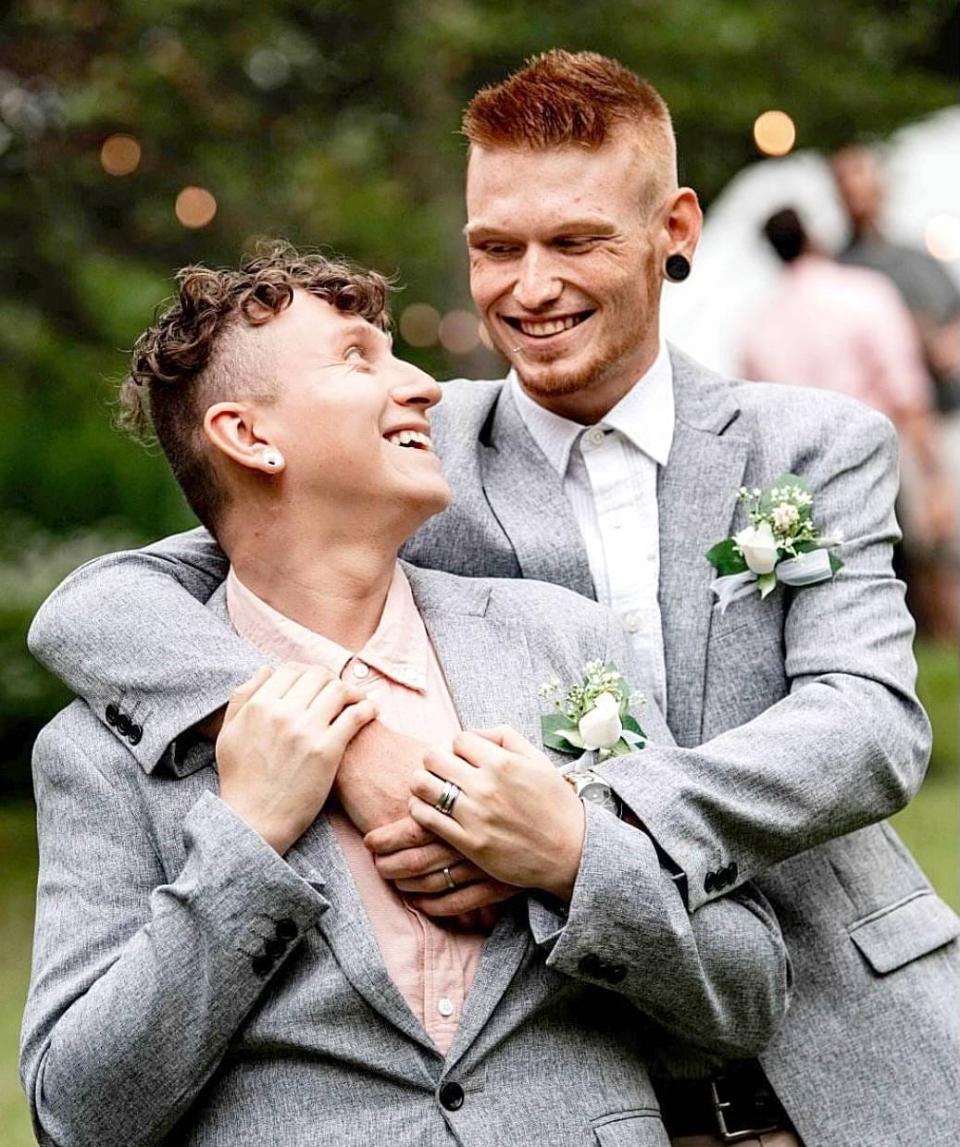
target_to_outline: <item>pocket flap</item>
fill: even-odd
[[[954,940],[960,933],[960,918],[938,897],[932,891],[922,890],[855,923],[849,929],[851,939],[875,971],[880,974],[887,973]]]

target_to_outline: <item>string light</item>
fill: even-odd
[[[178,220],[183,226],[193,229],[198,229],[206,226],[212,221],[216,214],[218,205],[214,196],[204,188],[189,186],[181,190],[177,197],[175,205],[175,213]]]
[[[141,146],[137,139],[127,134],[113,134],[103,142],[100,153],[101,166],[106,173],[113,176],[125,176],[134,173],[140,165],[142,154]]]
[[[456,354],[466,354],[475,349],[480,341],[479,323],[475,314],[462,310],[453,310],[444,315],[440,322],[438,334],[441,345],[450,352]]]
[[[766,155],[778,157],[785,155],[791,151],[796,140],[796,127],[790,116],[779,110],[769,110],[756,117],[753,128],[754,141],[759,150]]]
[[[402,337],[409,346],[424,347],[435,345],[438,339],[440,316],[436,309],[428,304],[414,303],[404,309],[399,320],[399,329]]]
[[[926,248],[930,254],[939,261],[952,262],[960,260],[960,216],[943,213],[932,217],[926,225],[924,235]]]

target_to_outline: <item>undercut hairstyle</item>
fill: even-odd
[[[314,295],[341,311],[358,315],[382,330],[389,330],[389,282],[382,275],[313,253],[301,253],[288,244],[278,242],[233,270],[191,265],[176,273],[178,292],[134,345],[130,373],[120,388],[118,425],[143,443],[159,442],[191,509],[214,536],[228,498],[202,425],[209,406],[227,400],[275,401],[279,385],[271,375],[270,361],[244,335],[245,329],[263,326],[291,305],[296,289]]]
[[[472,147],[548,149],[574,145],[596,150],[625,128],[634,131],[643,149],[656,161],[653,167],[668,185],[676,185],[676,147],[670,114],[666,103],[654,87],[617,61],[593,52],[551,51],[529,58],[525,66],[500,83],[481,89],[465,108],[461,129]]]

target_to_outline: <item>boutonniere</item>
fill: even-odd
[[[584,679],[564,692],[560,681],[556,677],[541,687],[540,694],[544,700],[553,703],[555,712],[542,716],[541,726],[544,745],[558,751],[576,755],[583,751],[597,751],[600,760],[629,753],[644,747],[646,736],[637,721],[629,712],[629,707],[642,705],[646,699],[639,693],[631,693],[626,681],[614,665],[591,660],[584,667]]]
[[[721,614],[732,603],[756,591],[764,600],[780,581],[795,588],[831,579],[844,562],[829,550],[842,542],[841,534],[820,534],[812,519],[813,499],[804,479],[785,473],[768,489],[741,487],[738,498],[747,504],[751,525],[713,546],[705,556],[719,575],[712,585]]]

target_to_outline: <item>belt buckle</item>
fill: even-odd
[[[726,1111],[733,1106],[732,1101],[722,1099],[717,1079],[710,1079],[710,1086],[711,1099],[720,1139],[725,1143],[736,1143],[749,1138],[755,1138],[761,1135],[770,1133],[780,1128],[779,1120],[771,1124],[759,1127],[732,1129],[728,1124]]]

